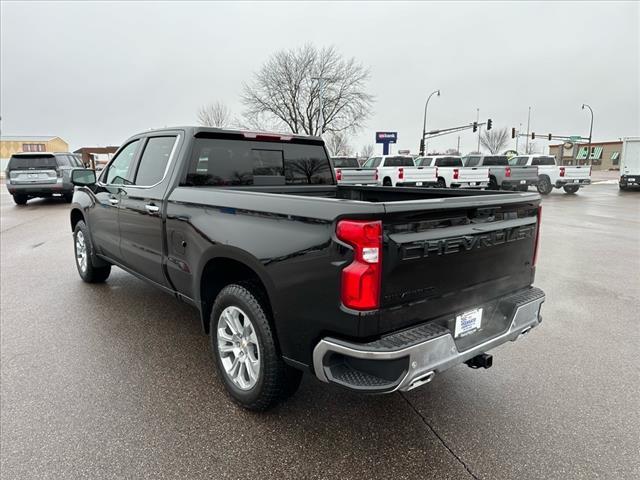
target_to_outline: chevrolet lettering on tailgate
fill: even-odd
[[[503,229],[475,235],[467,235],[448,238],[429,240],[401,246],[401,260],[410,260],[432,256],[445,255],[478,249],[486,248],[506,243],[509,243],[534,237],[535,233],[535,225],[526,225],[507,229]]]

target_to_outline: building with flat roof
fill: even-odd
[[[27,152],[68,152],[69,146],[67,142],[57,136],[0,136],[0,170],[5,171],[9,159],[14,153]]]
[[[616,170],[620,168],[619,165],[622,148],[622,141],[597,142],[593,142],[589,145],[569,143],[559,144],[549,146],[549,153],[555,157],[556,161],[559,165],[591,165],[594,170]]]
[[[104,167],[111,159],[119,147],[117,146],[108,146],[104,147],[83,147],[74,151],[73,153],[81,155],[82,162],[87,166],[89,166],[94,169],[97,167]]]

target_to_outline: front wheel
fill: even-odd
[[[553,187],[551,183],[549,178],[545,176],[541,177],[540,177],[537,185],[537,189],[540,194],[544,195],[548,195],[552,191]]]
[[[568,186],[564,186],[563,188],[566,193],[570,194],[574,194],[579,190],[579,186],[575,185],[570,185]]]
[[[260,288],[251,284],[231,284],[222,289],[215,301],[210,319],[211,346],[219,375],[227,392],[236,403],[249,410],[264,411],[293,394],[297,389],[301,380],[302,372],[286,365],[279,353],[276,341],[266,313],[264,295]]]
[[[84,221],[79,221],[74,228],[74,249],[77,269],[82,280],[88,283],[102,283],[109,277],[112,266],[108,264],[104,266],[97,267],[93,265],[94,253],[90,238],[88,229]]]

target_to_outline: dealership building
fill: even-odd
[[[608,142],[593,142],[589,146],[582,144],[576,144],[569,142],[549,146],[549,153],[555,157],[556,161],[559,165],[592,165],[593,170],[616,170],[620,168],[619,164],[622,148],[622,141],[612,141]]]

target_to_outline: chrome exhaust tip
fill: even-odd
[[[435,374],[435,372],[431,371],[413,380],[410,384],[406,389],[406,391],[409,391],[420,386],[424,385],[428,383],[434,378]]]

